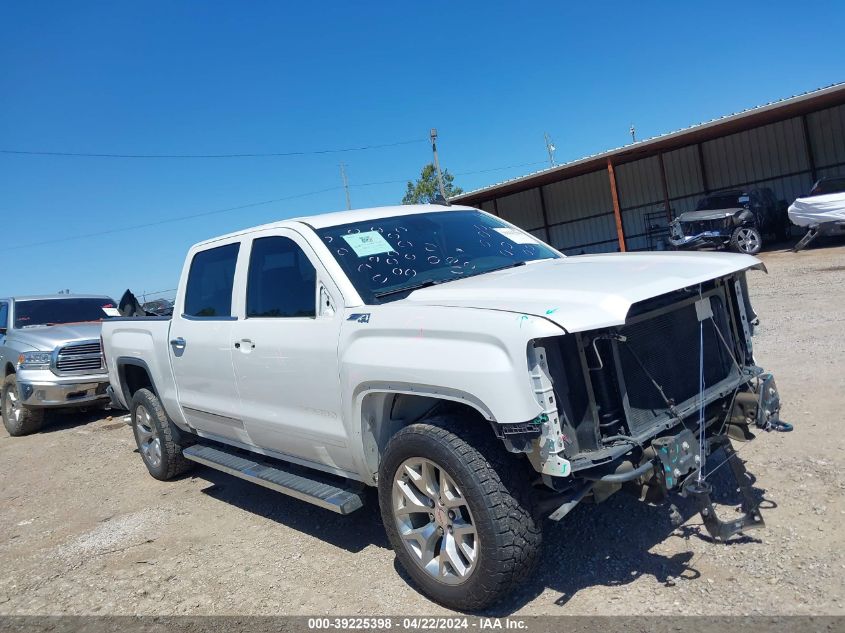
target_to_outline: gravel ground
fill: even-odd
[[[445,611],[417,593],[397,567],[379,521],[374,495],[365,509],[345,518],[205,468],[168,484],[149,478],[137,454],[129,427],[99,413],[56,417],[41,434],[11,439],[0,429],[0,614],[361,614],[433,614]],[[775,372],[784,401],[783,418],[796,424],[793,434],[762,433],[756,441],[741,445],[740,455],[757,479],[756,486],[765,499],[765,528],[729,545],[713,543],[703,532],[699,516],[683,505],[684,525],[673,529],[665,509],[648,507],[619,494],[601,505],[581,505],[560,524],[548,524],[544,557],[536,576],[492,613],[499,614],[845,614],[845,521],[842,414],[845,386],[845,246],[826,246],[802,253],[770,252],[763,255],[770,274],[750,273],[751,293],[762,323],[754,343],[759,363]]]

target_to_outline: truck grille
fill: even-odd
[[[621,332],[628,340],[619,344],[619,356],[628,399],[628,421],[631,433],[636,436],[670,415],[666,402],[652,382],[652,378],[658,383],[667,397],[678,407],[697,397],[699,390],[699,358],[700,338],[699,324],[694,303],[688,304],[621,328]],[[735,371],[733,360],[716,332],[717,325],[729,345],[733,346],[727,312],[721,296],[713,295],[710,300],[714,318],[704,320],[704,372],[705,388],[709,388],[726,379]]]
[[[102,372],[104,368],[101,346],[99,340],[93,340],[69,344],[59,349],[55,359],[55,369],[58,374],[97,373]]]

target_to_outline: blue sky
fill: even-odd
[[[559,163],[626,143],[632,121],[641,139],[845,79],[842,3],[499,3],[190,2],[33,2],[0,4],[0,149],[100,153],[173,154],[289,152],[363,146],[426,138],[429,127],[439,128],[441,161],[467,190],[538,169],[541,165],[478,173],[465,173],[545,160],[544,131],[553,135]],[[222,233],[283,218],[342,209],[346,205],[342,189],[248,208],[95,237],[75,237],[341,186],[338,163],[346,162],[355,207],[399,203],[405,184],[362,185],[413,178],[430,158],[429,144],[421,142],[368,151],[291,157],[224,159],[115,159],[0,155],[1,295],[59,291],[120,293],[128,286],[137,292],[174,288],[188,245]]]

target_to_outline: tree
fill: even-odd
[[[406,192],[401,204],[408,204],[431,203],[439,196],[439,189],[437,181],[437,174],[433,164],[429,163],[422,168],[420,178],[414,183],[408,180]],[[444,188],[447,199],[457,195],[463,193],[463,190],[453,184],[454,176],[448,172],[449,171],[444,169],[443,174]]]

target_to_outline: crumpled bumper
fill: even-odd
[[[691,247],[708,244],[723,244],[729,240],[731,236],[719,231],[706,231],[693,235],[675,235],[670,232],[668,239],[669,244],[677,248]]]

